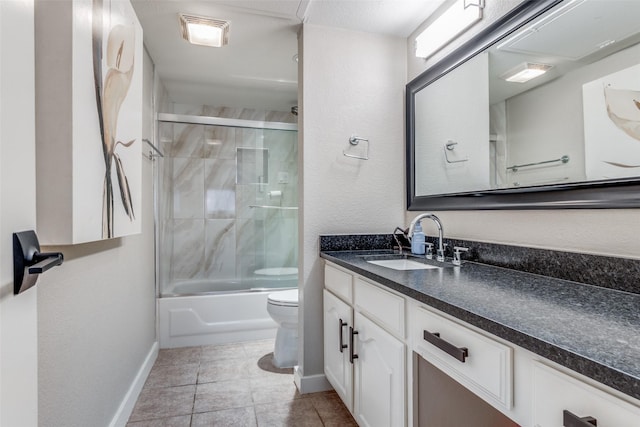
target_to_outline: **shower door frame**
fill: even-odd
[[[166,113],[156,113],[156,117],[154,129],[154,140],[159,134],[158,128],[163,123],[169,123],[188,124],[222,126],[226,127],[260,129],[269,130],[294,131],[298,132],[298,123],[293,123],[266,121],[243,119],[193,115]],[[158,192],[158,172],[157,167],[154,167],[154,220],[155,236],[156,266],[155,291],[156,299],[162,298],[160,262],[162,262],[157,245],[160,237],[160,228],[158,224],[160,217],[157,190]]]

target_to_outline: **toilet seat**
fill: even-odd
[[[298,289],[293,289],[291,290],[281,291],[270,293],[268,296],[268,304],[280,306],[291,307],[298,307]]]

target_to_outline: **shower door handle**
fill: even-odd
[[[340,317],[339,322],[339,350],[342,354],[343,353],[343,349],[347,348],[349,346],[347,344],[343,344],[343,329],[346,325],[347,327],[347,322],[343,322],[343,321]]]
[[[354,336],[358,334],[359,333],[352,328],[354,327],[349,327],[350,332],[350,336],[349,340],[350,340],[349,344],[350,350],[349,356],[350,362],[352,365],[354,363],[354,359],[358,359],[358,355],[354,353]]]

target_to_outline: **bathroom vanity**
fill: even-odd
[[[361,426],[433,426],[464,425],[466,419],[474,420],[474,425],[552,427],[597,426],[640,427],[640,315],[640,295],[471,262],[458,266],[413,270],[396,270],[367,262],[376,259],[389,258],[390,251],[321,251],[324,261],[324,347],[325,375]],[[429,260],[417,260],[437,267],[443,265]]]

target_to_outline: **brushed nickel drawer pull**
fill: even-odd
[[[450,343],[440,338],[440,333],[436,332],[432,333],[426,330],[423,330],[423,338],[428,342],[460,361],[464,363],[466,358],[469,357],[468,350],[466,347],[457,347]]]

